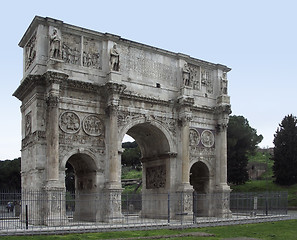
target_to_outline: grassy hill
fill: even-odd
[[[288,206],[291,207],[296,207],[297,209],[297,184],[289,186],[281,186],[274,183],[273,173],[272,168],[273,164],[273,160],[271,160],[271,156],[268,152],[264,153],[259,151],[253,156],[249,156],[249,163],[263,163],[267,164],[268,168],[268,171],[267,171],[263,174],[256,180],[252,180],[248,181],[244,184],[240,185],[232,185],[231,188],[234,192],[266,192],[264,191],[273,192],[277,192],[284,191],[288,192]]]

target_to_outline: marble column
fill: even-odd
[[[181,134],[181,138],[182,150],[181,154],[182,164],[182,185],[186,185],[189,184],[189,167],[190,163],[189,144],[189,133],[190,135],[189,126],[189,119],[185,118],[182,121]]]
[[[181,174],[182,172],[181,180],[181,184],[177,191],[177,199],[179,199],[177,208],[179,214],[173,217],[181,220],[192,219],[193,213],[193,188],[190,184],[190,174],[190,154],[189,150],[190,134],[190,129],[189,125],[191,118],[190,113],[185,110],[181,119],[181,162],[182,160],[181,167]]]
[[[216,169],[219,170],[218,180],[217,183],[221,186],[226,186],[227,184],[227,123],[225,122],[217,125],[217,139],[219,142],[218,146],[219,148],[217,152],[218,152],[218,163],[219,167]]]
[[[118,106],[112,105],[110,105],[108,109],[109,113],[109,123],[110,121],[109,130],[109,160],[109,179],[110,187],[113,188],[121,188],[121,179],[119,175],[121,165],[119,157],[118,148],[118,129],[117,118]]]
[[[46,125],[47,155],[47,185],[53,185],[50,183],[59,182],[59,101],[60,83],[68,78],[68,75],[58,72],[50,72],[50,71],[45,74],[45,78],[47,86],[46,88],[47,96],[46,100],[47,106]]]
[[[52,86],[49,94],[47,98],[47,127],[46,131],[47,131],[46,137],[47,141],[47,181],[55,181],[59,180],[59,129],[58,122],[59,112],[58,105],[59,101],[59,97],[60,96],[55,93],[56,88],[54,87],[59,88],[59,86]]]
[[[220,106],[217,113],[218,115],[217,129],[216,148],[217,148],[216,161],[216,192],[214,200],[214,205],[216,206],[214,214],[217,216],[225,218],[231,217],[232,214],[230,210],[230,188],[227,183],[227,126],[229,118],[230,106],[226,105],[227,106]]]
[[[47,105],[46,128],[46,135],[47,147],[46,151],[47,155],[47,161],[46,166],[47,174],[44,197],[45,197],[44,205],[44,224],[50,226],[59,226],[65,224],[66,222],[65,196],[64,179],[59,179],[59,97],[60,85],[61,81],[66,80],[68,76],[64,73],[52,72],[47,72],[45,76],[47,87],[46,86],[47,96],[46,101]]]
[[[118,140],[118,109],[120,98],[120,93],[125,89],[125,85],[120,84],[112,82],[106,83],[106,92],[108,93],[107,106],[106,110],[109,118],[108,121],[108,131],[105,136],[108,136],[108,162],[109,166],[108,179],[105,190],[105,201],[106,203],[104,219],[103,220],[107,222],[117,222],[122,220],[121,207],[121,195],[122,191],[121,182],[121,164],[119,151]]]

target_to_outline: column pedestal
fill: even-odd
[[[44,224],[48,226],[60,226],[65,225],[68,221],[66,214],[66,206],[65,201],[66,203],[65,194],[66,196],[65,189],[63,188],[51,186],[47,186],[44,190],[44,202],[45,206],[44,207],[45,211],[44,220]]]
[[[216,217],[225,218],[230,218],[232,217],[232,213],[230,210],[230,191],[231,193],[230,187],[226,184],[225,186],[221,186],[221,189],[215,191],[213,195],[213,205],[215,209],[214,214]]]
[[[105,189],[104,194],[105,210],[104,208],[103,215],[103,221],[106,222],[110,223],[117,222],[121,222],[123,219],[122,211],[122,207],[121,196],[123,189]]]
[[[192,186],[188,183],[184,183],[182,184],[181,184],[176,193],[177,207],[177,209],[176,214],[174,218],[180,220],[184,221],[188,221],[193,219],[193,193],[194,191]]]

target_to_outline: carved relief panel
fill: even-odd
[[[207,69],[201,69],[201,84],[204,88],[205,87],[207,93],[211,93],[212,95],[213,91],[213,80],[212,71]]]
[[[32,130],[32,119],[31,112],[29,113],[25,116],[25,136],[27,136],[31,134]]]
[[[149,189],[165,188],[166,180],[166,165],[162,165],[158,166],[150,167],[146,168],[146,188]]]
[[[192,161],[196,162],[203,159],[203,160],[208,162],[212,165],[215,159],[215,140],[214,131],[212,130],[208,130],[196,128],[191,128],[190,131],[190,142],[189,140],[190,148],[190,159],[191,163]]]
[[[103,134],[104,134],[104,126],[102,120],[96,115],[89,115],[85,117],[83,121],[83,129],[86,134],[92,136],[99,136]]]
[[[36,32],[35,32],[27,44],[25,48],[25,70],[27,70],[31,65],[35,59],[36,57]]]
[[[102,69],[102,43],[88,38],[84,38],[83,43],[83,57],[82,62],[83,66],[87,67],[91,67],[99,69]]]
[[[208,147],[208,148],[213,146],[214,144],[214,135],[212,131],[208,130],[204,130],[201,135],[201,142],[204,147]]]
[[[200,88],[200,67],[198,66],[194,66],[196,65],[189,64],[190,74],[190,83],[191,87],[195,90],[200,90],[201,86]]]
[[[75,133],[79,131],[81,123],[80,124],[80,119],[78,115],[74,112],[70,111],[66,111],[60,115],[59,123],[61,130],[65,132],[66,133]]]
[[[190,129],[190,146],[198,146],[198,145],[200,142],[200,132],[199,134],[198,130],[194,129]]]
[[[62,54],[62,60],[66,63],[78,65],[80,65],[81,57],[81,37],[79,36],[74,35],[70,34],[63,34]]]
[[[120,111],[118,114],[118,125],[121,126],[128,124],[130,122],[135,119],[139,118],[144,117],[144,114],[129,112],[124,111]]]
[[[87,145],[92,149],[101,148],[105,148],[104,131],[104,124],[99,115],[78,113],[73,111],[63,111],[60,116],[59,125],[61,130],[60,135],[60,144],[82,145]]]

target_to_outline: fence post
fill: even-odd
[[[170,223],[170,194],[168,191],[168,223]]]
[[[268,198],[267,194],[268,196],[268,192],[266,190],[265,197],[265,207],[266,217],[268,214],[268,201],[267,196]]]
[[[28,205],[26,205],[25,207],[25,211],[26,225],[26,229],[28,229]]]
[[[197,221],[196,217],[197,205],[196,207],[197,202],[196,204],[197,198],[196,200],[197,195],[195,191],[193,193],[193,223],[195,224]]]
[[[181,225],[183,225],[183,192],[181,192],[181,214],[180,212],[181,220]]]

